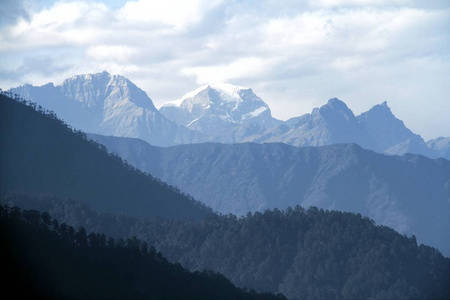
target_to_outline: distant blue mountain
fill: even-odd
[[[443,159],[430,159],[420,155],[388,156],[363,149],[355,144],[341,144],[318,147],[295,147],[280,143],[255,144],[245,143],[231,145],[221,144],[206,144],[184,145],[165,148],[154,147],[141,140],[135,139],[89,135],[89,137],[106,146],[108,150],[118,154],[136,167],[150,173],[168,183],[174,185],[215,210],[224,214],[231,213],[241,215],[251,211],[263,211],[267,209],[299,205],[359,213],[373,219],[379,224],[389,226],[402,233],[417,235],[418,241],[437,247],[446,255],[450,255],[450,237],[447,233],[450,229],[450,161]]]
[[[268,135],[265,132],[260,135],[250,137],[244,141],[261,143],[270,142],[280,142],[296,146],[321,146],[342,143],[356,143],[367,149],[379,150],[377,144],[372,138],[362,122],[356,118],[351,110],[347,107],[345,103],[336,98],[329,100],[327,104],[319,108],[315,108],[312,112],[297,119],[291,119],[284,128],[273,128],[270,132],[275,134]]]

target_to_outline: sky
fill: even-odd
[[[41,85],[50,82],[57,84],[74,75],[106,71],[127,77],[147,93],[157,107],[203,85],[223,82],[249,87],[268,104],[274,117],[284,120],[310,112],[314,108],[325,104],[329,98],[336,97],[344,101],[356,115],[368,110],[374,105],[387,101],[393,112],[406,126],[426,139],[450,135],[450,1],[392,0],[306,0],[302,1],[264,0],[226,0],[102,1],[58,1],[2,0],[0,11],[0,88],[7,89],[26,83]]]

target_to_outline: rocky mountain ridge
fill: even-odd
[[[33,101],[47,109],[53,110],[70,125],[83,131],[97,134],[139,138],[157,146],[164,146],[208,142],[231,143],[251,142],[262,143],[284,143],[296,146],[321,146],[339,143],[356,143],[364,148],[391,155],[401,155],[407,153],[421,154],[432,158],[443,157],[450,159],[450,139],[441,137],[427,142],[407,128],[401,120],[397,119],[385,101],[358,116],[354,115],[344,102],[336,98],[330,99],[325,105],[314,109],[311,113],[285,121],[278,120],[272,116],[269,106],[249,88],[225,84],[206,85],[186,94],[178,100],[167,103],[157,110],[147,94],[123,76],[110,74],[105,71],[101,73],[72,76],[57,87],[51,83],[38,87],[27,84],[10,90],[24,98]]]

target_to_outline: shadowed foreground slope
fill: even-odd
[[[0,205],[0,254],[3,261],[2,265],[3,281],[14,294],[15,298],[36,299],[286,299],[281,295],[259,294],[238,289],[222,275],[209,271],[191,273],[177,264],[170,263],[153,248],[135,238],[115,240],[94,232],[87,235],[83,227],[76,231],[64,223],[60,225],[47,214],[36,211],[21,211],[17,208],[6,208]]]
[[[282,293],[292,299],[446,299],[450,296],[448,285],[450,278],[450,261],[435,249],[418,244],[414,236],[406,237],[387,227],[374,225],[373,221],[355,214],[320,210],[314,207],[305,210],[299,206],[282,211],[277,210],[251,214],[243,218],[213,215],[200,222],[188,222],[176,220],[158,219],[139,220],[131,217],[93,212],[86,204],[68,199],[59,199],[53,196],[30,199],[25,195],[11,195],[2,199],[2,202],[48,212],[54,217],[77,227],[82,226],[88,231],[102,232],[117,238],[127,238],[134,235],[152,245],[172,261],[177,261],[192,271],[207,269],[222,273],[238,286],[276,293]]]

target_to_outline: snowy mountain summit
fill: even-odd
[[[280,124],[280,121],[272,117],[270,109],[266,103],[249,88],[227,84],[216,84],[212,85],[205,85],[184,95],[181,99],[167,103],[160,108],[160,112],[169,119],[192,130],[198,131],[210,137],[211,141],[232,142],[239,141],[248,135],[261,131],[272,128]],[[218,134],[220,131],[220,138]]]

